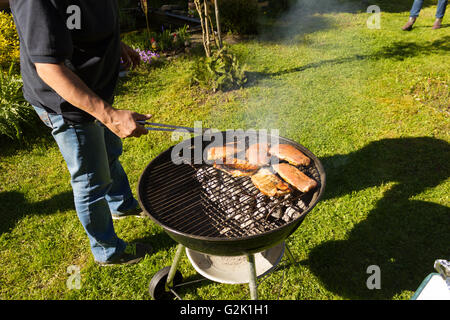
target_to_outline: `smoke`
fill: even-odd
[[[319,96],[326,97],[327,93],[321,88],[307,87],[307,92],[294,92],[292,84],[302,84],[298,87],[304,87],[308,81],[315,81],[303,75],[303,71],[317,69],[323,64],[339,63],[339,59],[353,50],[345,40],[339,41],[339,33],[333,32],[323,36],[316,36],[321,32],[336,28],[336,16],[351,14],[367,10],[363,1],[317,0],[298,0],[288,11],[280,17],[268,28],[264,28],[256,40],[265,51],[267,47],[273,54],[264,61],[265,67],[250,74],[249,82],[251,87],[250,94],[244,117],[248,128],[254,128],[279,129],[282,134],[292,130],[300,131],[315,124],[308,123],[307,116],[303,122],[291,122],[292,115],[298,113],[308,114],[321,111],[311,102]],[[266,62],[273,58],[273,65]],[[320,37],[320,45],[315,44]],[[336,37],[329,40],[330,35]]]
[[[263,28],[260,33],[260,40],[265,41],[276,41],[280,43],[290,43],[294,41],[300,36],[333,27],[329,20],[324,16],[327,14],[350,13],[356,13],[367,8],[367,1],[361,0],[297,0],[290,8],[289,10],[280,17],[277,20],[270,28]]]
[[[260,30],[259,35],[245,45],[249,53],[247,57],[250,67],[247,73],[248,81],[243,91],[237,91],[236,95],[230,95],[233,103],[228,103],[226,109],[220,107],[220,101],[211,111],[211,117],[221,130],[232,129],[261,129],[278,131],[282,136],[296,137],[314,131],[323,131],[310,115],[327,112],[327,101],[335,99],[332,103],[339,99],[343,100],[335,86],[335,78],[339,76],[339,67],[335,67],[336,74],[327,74],[323,69],[330,65],[339,66],[353,61],[360,48],[353,48],[348,40],[349,34],[342,35],[339,24],[345,24],[355,13],[366,12],[368,4],[364,1],[356,0],[299,0],[291,6],[289,10]],[[326,77],[329,82],[325,87],[321,87],[325,81],[317,82],[322,77]],[[367,28],[364,20],[360,28]],[[221,123],[227,125],[226,129]]]

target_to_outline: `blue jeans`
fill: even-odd
[[[416,18],[418,17],[423,5],[424,0],[415,0],[413,4],[412,8],[410,12],[410,17],[414,17]],[[439,0],[438,2],[436,14],[436,18],[441,19],[443,18],[445,13],[448,0]]]
[[[52,134],[66,162],[70,174],[76,212],[89,238],[92,253],[96,261],[107,262],[123,252],[126,246],[125,242],[117,237],[114,228],[111,213],[120,214],[126,211],[137,207],[138,203],[133,197],[127,176],[118,159],[122,152],[122,140],[97,121],[88,123],[70,125],[66,123],[61,115],[47,113],[43,108],[34,107],[39,116],[46,125],[52,128]]]

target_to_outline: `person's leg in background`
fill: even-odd
[[[446,9],[448,2],[448,0],[439,0],[438,3],[436,13],[436,18],[435,22],[433,26],[433,29],[440,29],[442,25],[442,21],[445,14]]]
[[[412,28],[418,17],[423,5],[424,0],[414,0],[410,13],[410,16],[408,21],[402,28],[402,30],[407,31],[413,30],[412,29]]]

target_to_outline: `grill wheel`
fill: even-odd
[[[157,300],[173,300],[173,295],[170,291],[166,291],[166,285],[168,277],[171,267],[169,266],[158,271],[153,277],[149,285],[149,292],[152,299]],[[182,283],[183,279],[181,272],[177,270],[174,277],[173,282],[173,287]]]

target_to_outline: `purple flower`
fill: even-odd
[[[142,61],[149,64],[152,62],[152,59],[160,57],[159,54],[156,53],[151,51],[152,50],[145,51],[138,48],[137,47],[136,52],[140,54],[139,55],[141,60]]]

